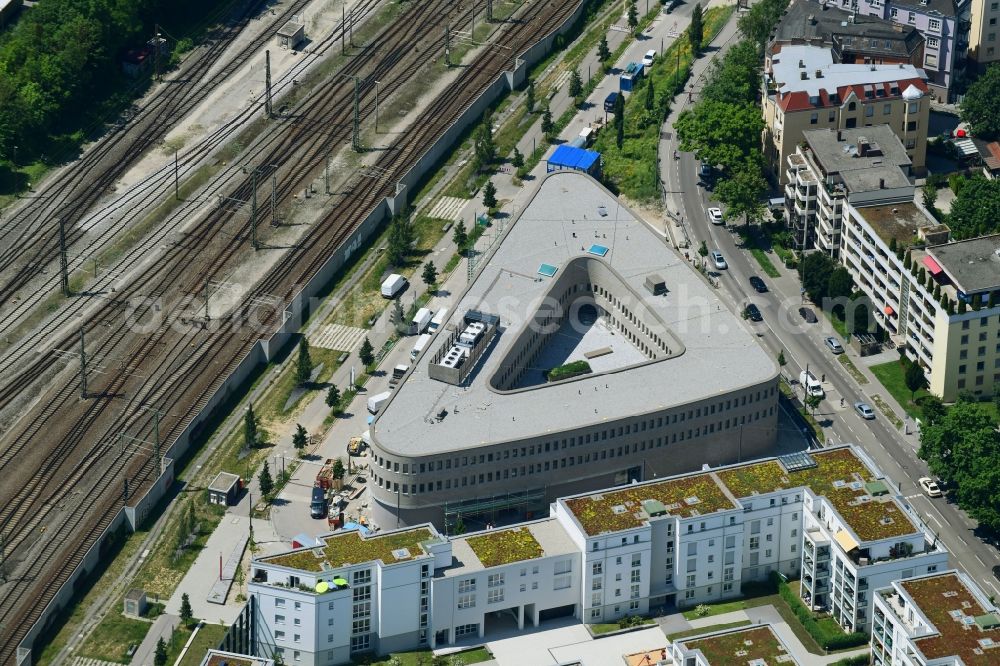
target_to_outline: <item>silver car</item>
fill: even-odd
[[[709,253],[716,268],[720,270],[724,270],[728,268],[728,265],[723,256],[722,253],[716,250],[713,250]]]
[[[844,349],[840,342],[834,337],[827,337],[824,341],[826,345],[830,350],[835,355],[844,353]]]
[[[876,415],[869,404],[862,402],[856,402],[854,405],[855,410],[861,417],[867,420],[874,420]]]

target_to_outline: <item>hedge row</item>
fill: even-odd
[[[791,609],[805,629],[823,649],[831,651],[855,647],[868,644],[869,640],[867,634],[860,632],[856,632],[849,634],[832,635],[819,624],[813,614],[802,602],[785,581],[779,579],[778,584],[779,593]]]

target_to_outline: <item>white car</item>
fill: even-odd
[[[648,67],[652,65],[655,59],[656,51],[654,50],[648,50],[644,56],[641,61],[641,63],[644,67]]]
[[[935,481],[928,477],[923,477],[918,480],[918,483],[924,492],[930,497],[941,497],[943,493]]]
[[[724,270],[728,268],[728,265],[720,251],[713,250],[709,253],[716,268],[720,270]]]
[[[713,208],[709,208],[707,212],[710,222],[715,225],[720,225],[724,224],[723,214],[720,208],[714,207]]]

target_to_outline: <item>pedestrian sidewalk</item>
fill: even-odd
[[[157,617],[144,639],[134,654],[130,663],[134,666],[154,666],[154,659],[156,646],[161,636],[165,643],[169,642],[174,632],[181,622],[179,616],[173,614],[165,613]]]

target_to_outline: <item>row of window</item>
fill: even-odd
[[[684,411],[616,426],[596,432],[571,436],[538,444],[511,448],[501,452],[459,456],[427,463],[402,463],[391,461],[376,453],[374,459],[377,466],[395,473],[410,474],[449,470],[455,468],[485,464],[521,457],[528,457],[589,444],[660,428],[720,413],[774,397],[777,392],[776,386],[752,393]]]

